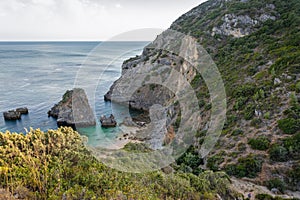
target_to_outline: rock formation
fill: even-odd
[[[101,126],[107,128],[112,127],[116,127],[117,123],[113,115],[111,113],[110,117],[103,116],[102,115],[100,119],[101,125]]]
[[[96,120],[95,122],[94,114],[89,104],[86,94],[83,89],[79,89],[77,88],[70,91],[68,91],[63,95],[63,99],[57,104],[48,111],[48,115],[50,118],[50,116],[57,119],[57,124],[59,127],[62,126],[69,126],[75,129],[79,127],[83,127],[94,126],[96,125]]]
[[[7,120],[19,120],[21,119],[21,115],[22,115],[26,114],[25,115],[29,113],[28,108],[24,107],[25,108],[18,108],[15,110],[11,110],[3,113],[4,119]]]
[[[9,111],[5,112],[3,114],[5,120],[17,120],[21,119],[21,113],[14,110]]]
[[[218,169],[224,170],[231,176],[251,178],[251,181],[258,184],[267,183],[271,184],[275,180],[292,190],[300,190],[299,179],[299,146],[295,138],[299,138],[300,100],[299,96],[300,88],[300,72],[299,68],[300,58],[299,26],[300,22],[299,11],[300,4],[298,0],[283,1],[279,0],[270,1],[266,0],[209,0],[183,15],[171,25],[170,29],[194,37],[197,42],[203,46],[217,66],[221,74],[227,93],[227,118],[224,128],[216,146],[207,157],[207,167],[213,170]],[[155,146],[152,142],[159,142],[162,137],[167,144],[176,136],[176,124],[180,123],[179,111],[175,99],[176,94],[158,84],[146,84],[150,77],[145,77],[138,88],[127,98],[124,88],[119,87],[128,80],[135,80],[140,71],[150,72],[153,68],[156,74],[165,80],[164,72],[168,66],[177,71],[188,81],[193,88],[198,98],[201,115],[201,119],[198,119],[199,129],[196,133],[193,145],[196,149],[200,150],[207,133],[208,125],[214,124],[209,122],[212,109],[210,93],[205,81],[187,62],[171,52],[151,48],[153,44],[167,44],[169,37],[162,34],[151,44],[146,47],[141,55],[124,62],[122,68],[122,76],[112,86],[109,92],[105,95],[105,99],[126,104],[135,109],[148,110],[155,104],[159,104],[165,108],[167,114],[166,125],[174,124],[175,135],[170,127],[163,138],[161,131],[155,141],[152,134],[144,136]],[[249,145],[249,140],[260,141],[261,135],[271,141],[271,145],[267,145],[266,150],[260,150],[254,145]],[[255,169],[251,167],[253,163],[257,164]],[[143,136],[137,135],[138,139],[142,140]]]

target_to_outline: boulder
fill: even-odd
[[[16,111],[21,113],[21,115],[24,114],[28,114],[29,112],[28,108],[24,107],[22,108],[17,108]]]
[[[108,128],[111,127],[116,127],[117,123],[113,115],[111,113],[110,117],[102,116],[100,119],[100,120],[102,127]]]
[[[21,113],[17,111],[13,110],[5,112],[3,114],[5,120],[17,120],[21,119]]]

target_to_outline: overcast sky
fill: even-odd
[[[0,41],[14,40],[23,41],[32,41],[67,40],[72,41],[83,40],[91,40],[96,41],[107,40],[116,35],[136,29],[147,28],[152,28],[167,29],[175,19],[206,0],[0,0]]]

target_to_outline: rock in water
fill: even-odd
[[[68,126],[73,128],[74,129],[81,127],[95,126],[96,124],[94,114],[89,104],[87,96],[84,90],[76,88],[70,91],[67,91],[63,96],[63,98],[59,103],[54,105],[48,113],[49,118],[50,116],[57,119],[57,124],[59,127],[62,126]]]
[[[3,113],[3,115],[5,120],[17,120],[21,119],[21,113],[17,111],[13,110],[10,111],[6,112]]]
[[[109,118],[105,117],[107,116],[102,116],[100,119],[100,120],[102,127],[108,128],[111,127],[116,127],[117,123],[113,115],[111,114]]]
[[[17,108],[16,111],[21,113],[21,115],[24,114],[28,114],[29,112],[28,108],[24,107],[25,108]]]

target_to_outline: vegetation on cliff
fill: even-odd
[[[142,55],[125,61],[123,65],[123,75],[132,69],[133,73],[143,67],[148,68],[162,68],[166,65],[172,67],[183,75],[187,79],[194,90],[198,99],[202,119],[198,121],[201,127],[195,136],[193,147],[178,160],[175,169],[196,174],[206,167],[214,171],[225,171],[229,174],[241,178],[246,178],[257,184],[270,187],[280,187],[281,193],[286,189],[300,191],[299,180],[296,176],[300,162],[299,157],[299,144],[298,137],[300,133],[300,36],[300,0],[209,0],[188,12],[173,23],[170,29],[192,36],[205,48],[215,62],[222,76],[226,90],[227,98],[227,119],[221,136],[214,150],[203,160],[199,158],[198,151],[203,143],[209,123],[210,111],[212,107],[208,88],[199,73],[177,55],[171,52],[146,47]],[[180,113],[175,95],[164,91],[160,85],[149,85],[139,89],[133,97],[133,102],[142,102],[135,107],[144,109],[157,102],[170,108],[174,105],[173,114],[169,119],[176,131],[180,123]],[[164,99],[160,103],[156,99]],[[282,184],[271,184],[273,182]],[[114,85],[118,84],[118,80]]]
[[[225,84],[228,100],[227,120],[221,137],[215,151],[210,154],[208,158],[207,166],[214,171],[225,170],[230,174],[239,177],[250,177],[259,184],[270,186],[269,182],[275,179],[280,180],[285,189],[300,190],[299,179],[295,178],[299,167],[300,101],[299,89],[300,71],[300,2],[296,0],[285,1],[277,0],[250,0],[244,1],[232,0],[228,1],[216,0],[211,0],[195,8],[181,17],[172,24],[171,29],[194,36],[208,51],[216,63],[222,75]],[[209,92],[203,87],[204,83],[200,76],[196,76],[192,82],[193,86],[200,95],[199,104],[209,105],[208,99],[202,97]],[[201,141],[201,136],[197,139]]]

